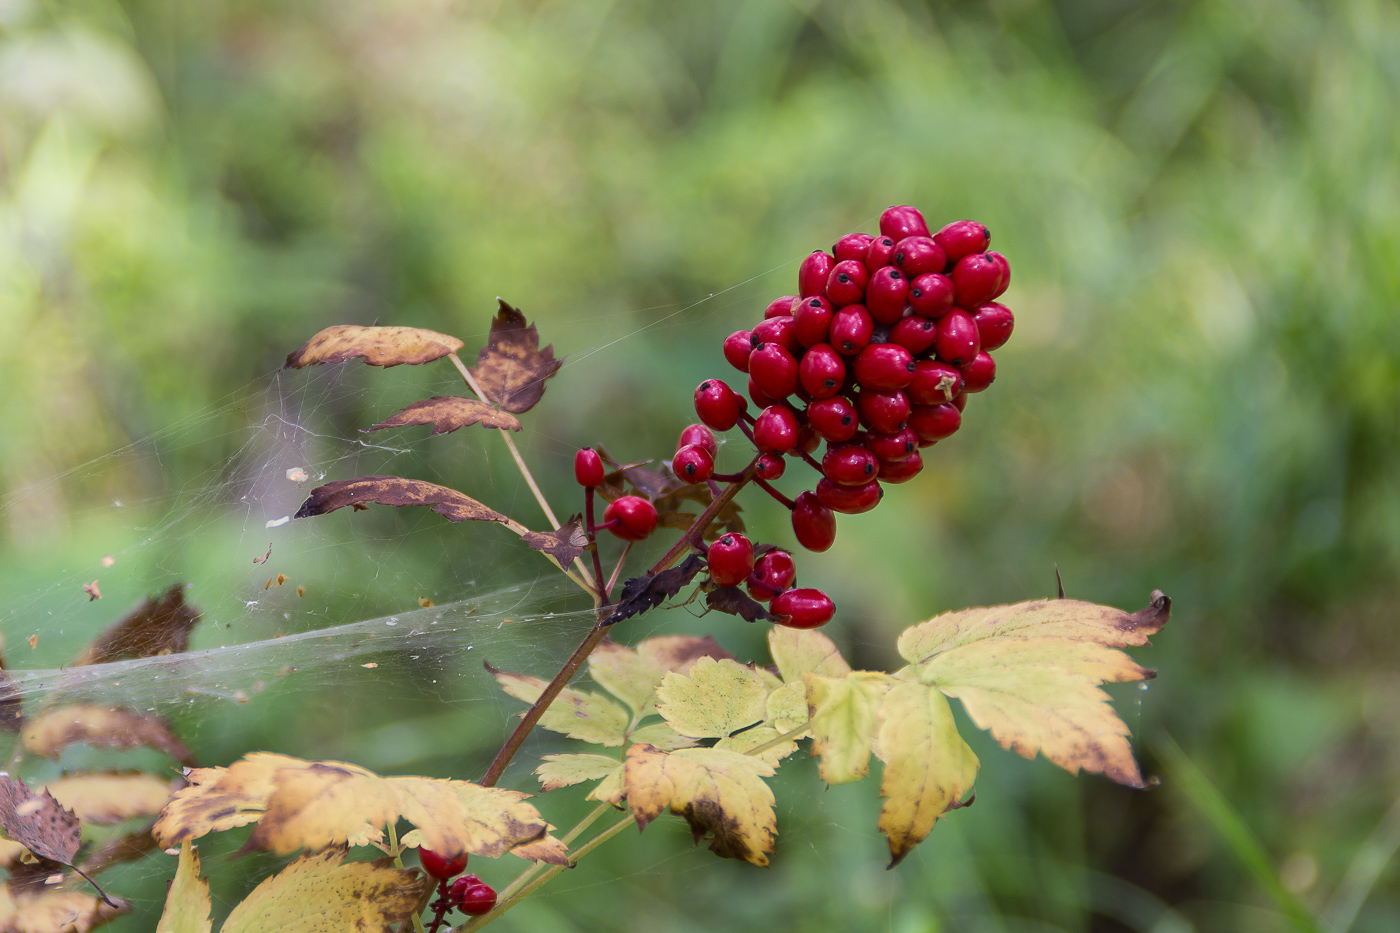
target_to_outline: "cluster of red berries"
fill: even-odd
[[[419,858],[424,870],[444,885],[451,881],[445,892],[446,908],[454,907],[469,915],[481,915],[489,912],[496,906],[497,896],[496,891],[474,874],[463,874],[467,865],[467,855],[463,854],[451,860],[425,848],[419,848]]]
[[[820,590],[812,588],[793,588],[797,570],[792,555],[783,549],[771,548],[756,556],[754,546],[746,536],[737,532],[729,532],[709,546],[706,557],[712,581],[719,586],[737,586],[742,583],[751,597],[760,602],[771,603],[769,609],[777,622],[788,627],[806,629],[822,626],[833,617],[835,606],[831,599]]]

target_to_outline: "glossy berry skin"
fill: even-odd
[[[790,587],[795,580],[796,573],[795,562],[789,552],[775,549],[766,552],[757,559],[754,569],[747,578],[746,587],[750,596],[759,601],[766,602]]]
[[[755,326],[751,332],[751,346],[756,349],[768,343],[776,343],[795,355],[801,352],[802,346],[797,337],[795,319],[789,316],[766,319]]]
[[[815,251],[803,260],[799,268],[799,293],[802,298],[823,294],[832,269],[837,264],[833,256],[821,251]]]
[[[764,319],[787,316],[791,316],[796,302],[800,300],[798,296],[782,296],[772,301],[765,309]]]
[[[431,876],[440,880],[447,880],[455,877],[464,871],[468,862],[468,855],[464,853],[454,858],[449,859],[431,850],[420,847],[418,851],[420,861],[425,872]]]
[[[576,481],[585,488],[592,488],[602,484],[605,474],[605,469],[601,457],[596,450],[589,448],[583,448],[576,453],[574,465]]]
[[[836,536],[836,521],[834,513],[819,501],[815,492],[805,491],[796,498],[792,514],[792,523],[795,535],[802,547],[812,552],[823,552],[831,548]]]
[[[916,315],[911,315],[900,320],[890,329],[889,342],[902,346],[914,356],[927,352],[934,345],[936,338],[936,323],[930,319]]]
[[[787,627],[801,629],[810,629],[822,626],[833,617],[835,609],[833,601],[819,590],[812,588],[789,589],[773,599],[770,608],[777,624]]]
[[[960,367],[972,361],[980,351],[980,338],[974,319],[965,311],[958,309],[938,320],[935,346],[939,359],[954,366]]]
[[[862,387],[883,391],[895,391],[908,385],[912,379],[915,367],[912,355],[908,349],[895,343],[871,343],[855,358],[853,370],[856,381]]]
[[[791,451],[797,445],[799,428],[795,414],[790,408],[780,405],[774,405],[764,409],[755,420],[753,431],[755,445],[761,452],[782,454]]]
[[[717,455],[718,443],[715,434],[708,428],[703,425],[693,424],[688,426],[682,431],[677,444],[677,449],[691,445],[702,447],[713,457]]]
[[[477,916],[489,913],[495,906],[497,902],[497,892],[489,886],[484,884],[478,884],[467,888],[455,899],[459,910],[469,915]]]
[[[867,432],[865,446],[883,464],[901,461],[917,452],[918,438],[912,429],[906,428],[894,434],[885,434],[878,432]],[[882,465],[879,477],[884,480],[884,469]]]
[[[760,456],[755,466],[755,475],[762,479],[770,481],[780,478],[785,473],[785,460],[781,454],[766,453]]]
[[[805,419],[805,411],[799,415],[799,427],[797,449],[810,453],[821,443],[822,439]]]
[[[1002,269],[996,261],[984,253],[975,253],[962,258],[953,269],[951,276],[956,292],[955,302],[960,308],[973,309],[992,300],[1000,294],[1003,289],[1001,285]]]
[[[912,236],[929,236],[929,229],[921,212],[912,206],[893,206],[883,212],[880,219],[880,230],[882,235],[892,238],[896,241]]]
[[[969,219],[948,224],[932,236],[935,241],[944,251],[949,264],[953,265],[968,255],[985,251],[990,243],[990,233],[984,225]]]
[[[833,316],[830,329],[830,343],[839,352],[848,356],[856,355],[870,343],[874,330],[874,322],[868,310],[862,305],[854,304],[843,308]]]
[[[838,484],[824,477],[818,484],[816,490],[817,497],[821,504],[834,511],[846,514],[858,514],[869,511],[876,507],[884,493],[878,481],[872,480],[859,486]]]
[[[829,447],[821,462],[824,475],[833,482],[845,486],[854,486],[863,485],[876,478],[878,471],[878,459],[868,448],[862,445],[849,444]]]
[[[844,358],[828,344],[823,343],[812,347],[803,357],[799,365],[799,379],[802,386],[814,399],[823,399],[836,395],[841,389],[845,380],[847,367]]]
[[[755,382],[751,375],[747,384],[747,392],[749,399],[753,401],[754,405],[760,409],[764,408],[777,404],[783,400],[772,398],[762,391]]]
[[[953,308],[956,294],[953,282],[947,276],[935,273],[927,273],[911,281],[908,302],[914,313],[927,318],[936,319],[941,317]]]
[[[777,343],[765,343],[752,352],[749,359],[749,371],[751,379],[763,393],[771,398],[780,400],[792,394],[797,389],[799,370],[798,362],[789,350]]]
[[[908,280],[900,270],[890,266],[886,266],[876,271],[871,277],[866,289],[865,304],[873,319],[882,323],[891,324],[900,319],[907,304]]]
[[[735,586],[744,581],[754,569],[755,561],[753,546],[747,537],[737,532],[729,532],[711,544],[707,553],[707,561],[711,577],[718,586]]]
[[[921,455],[916,451],[909,456],[899,461],[881,461],[880,468],[880,481],[884,484],[897,484],[906,482],[915,477],[922,469],[924,464]]]
[[[891,264],[892,257],[896,244],[896,240],[888,236],[882,236],[874,239],[864,260],[867,268],[872,274],[879,269]]]
[[[850,233],[838,240],[833,248],[832,253],[838,263],[847,260],[865,261],[870,245],[874,238],[870,235],[858,233]]]
[[[963,391],[963,378],[960,370],[945,363],[934,361],[918,361],[915,365],[915,371],[913,379],[905,391],[914,405],[934,405],[950,401]]]
[[[997,294],[999,295],[1004,292],[1009,286],[1011,275],[1009,263],[1001,254],[993,251],[989,251],[985,254],[997,264],[1000,274]]]
[[[996,364],[990,355],[984,351],[977,354],[972,361],[961,367],[965,387],[967,392],[972,393],[984,391],[994,381],[996,373]]]
[[[748,373],[748,357],[753,348],[750,331],[742,330],[733,333],[726,338],[723,344],[723,353],[728,363],[741,372]]]
[[[857,406],[863,420],[873,429],[882,433],[896,433],[905,427],[910,414],[911,406],[907,396],[901,391],[888,392],[864,389],[857,394]]]
[[[951,404],[955,406],[959,412],[964,411],[967,402],[968,394],[964,391],[952,399]]]
[[[946,255],[934,240],[926,236],[911,236],[898,242],[892,257],[892,263],[897,267],[911,280],[923,274],[942,273],[946,265]]]
[[[801,300],[795,307],[793,318],[795,336],[804,348],[827,342],[830,326],[834,311],[829,301],[824,296],[813,296]]]
[[[826,285],[825,294],[835,307],[842,307],[863,301],[870,274],[862,262],[852,260],[836,263]]]
[[[840,443],[851,439],[859,429],[857,410],[850,400],[843,396],[838,395],[814,402],[808,406],[807,413],[808,423],[822,439],[830,443]]]
[[[977,307],[974,317],[979,332],[982,349],[989,352],[999,349],[1009,340],[1014,328],[1014,316],[1011,310],[1003,305],[992,302]]]
[[[704,424],[717,431],[726,431],[734,427],[740,416],[747,408],[745,400],[725,383],[715,378],[701,382],[693,396],[697,415]]]
[[[608,529],[618,538],[629,541],[641,541],[650,535],[655,528],[658,520],[658,514],[652,503],[637,496],[630,495],[620,497],[609,504],[604,513],[604,523],[617,519],[617,524]]]
[[[713,472],[714,464],[713,455],[699,445],[687,445],[678,449],[672,460],[672,470],[676,477],[686,483],[702,483],[709,479]]]
[[[909,426],[918,435],[921,447],[928,446],[950,436],[959,429],[961,422],[961,411],[952,402],[931,406],[914,406],[909,418]]]
[[[453,905],[459,903],[462,895],[469,887],[485,884],[476,874],[465,874],[455,879],[450,886],[448,896]]]

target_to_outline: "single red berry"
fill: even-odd
[[[834,312],[830,302],[823,296],[814,296],[803,300],[797,305],[794,315],[794,331],[800,344],[805,347],[810,347],[827,341],[830,327]]]
[[[866,289],[866,306],[873,319],[879,322],[889,324],[898,321],[903,314],[906,306],[909,285],[908,280],[900,270],[887,265],[873,273]]]
[[[829,254],[818,250],[806,257],[799,268],[798,280],[800,297],[807,297],[823,294],[832,269],[837,261]]]
[[[683,446],[693,445],[702,447],[713,457],[717,455],[718,445],[716,436],[711,430],[703,425],[693,424],[685,428],[681,433],[677,446],[678,451]]]
[[[942,317],[937,324],[937,337],[935,345],[939,359],[955,366],[961,366],[971,361],[980,351],[980,339],[975,321],[966,311],[958,309]]]
[[[896,245],[896,240],[888,236],[882,236],[874,239],[871,244],[867,255],[864,260],[867,267],[872,273],[880,268],[890,265],[894,249]]]
[[[874,430],[884,433],[896,433],[905,427],[909,417],[911,406],[906,394],[901,391],[882,391],[863,389],[857,394],[857,406],[863,420]]]
[[[775,549],[766,552],[757,558],[754,569],[747,578],[746,587],[750,596],[762,602],[766,602],[790,587],[795,580],[796,573],[795,562],[789,552]]]
[[[752,400],[755,406],[760,409],[765,408],[771,405],[778,404],[781,400],[770,397],[759,388],[751,375],[747,383],[747,393],[750,400]]]
[[[824,552],[833,545],[836,535],[836,519],[832,511],[820,502],[816,494],[811,491],[805,491],[796,498],[792,514],[792,524],[797,540],[805,549],[815,552]]]
[[[766,308],[764,315],[765,319],[792,315],[796,303],[800,300],[798,296],[783,296],[773,300]]]
[[[727,362],[741,372],[748,373],[748,357],[753,348],[751,331],[740,330],[733,333],[726,338],[723,344],[723,352]]]
[[[983,391],[993,383],[996,373],[996,364],[990,355],[984,351],[979,353],[969,362],[960,368],[963,376],[966,392],[973,393]]]
[[[838,240],[833,248],[832,253],[838,263],[847,260],[854,260],[863,262],[867,256],[870,245],[874,238],[870,235],[858,233],[850,233]]]
[[[655,528],[658,520],[658,513],[650,501],[634,495],[621,496],[609,504],[604,513],[604,523],[617,519],[618,522],[609,529],[616,537],[629,541],[641,541],[650,535]]]
[[[946,256],[942,248],[933,240],[926,236],[912,236],[898,241],[891,261],[911,280],[923,274],[942,273],[946,264]]]
[[[977,308],[974,317],[979,332],[982,349],[989,352],[997,350],[1008,341],[1014,328],[1014,316],[1011,310],[1003,305],[994,302],[985,304]]]
[[[755,420],[753,431],[755,445],[761,452],[782,454],[791,450],[797,445],[799,427],[793,410],[783,405],[773,405],[764,409]]]
[[[853,368],[856,381],[862,387],[884,391],[894,391],[907,386],[912,379],[915,367],[913,358],[909,350],[895,343],[871,343],[857,356]]]
[[[931,406],[914,406],[909,417],[909,426],[918,435],[921,447],[928,446],[953,434],[960,428],[962,413],[954,403],[945,403]]]
[[[799,427],[797,449],[810,453],[821,443],[822,439],[812,427],[805,417],[806,412],[798,412]]]
[[[829,447],[821,462],[825,477],[840,485],[849,486],[863,485],[876,477],[878,470],[878,459],[868,448],[862,445],[848,444]]]
[[[921,212],[912,206],[893,206],[883,212],[880,219],[880,230],[882,235],[893,238],[896,242],[909,236],[929,236],[929,229]]]
[[[880,468],[880,481],[884,484],[896,484],[906,482],[918,474],[924,466],[921,455],[916,451],[909,456],[899,461],[881,461]]]
[[[802,348],[797,336],[794,318],[787,316],[766,319],[755,326],[751,332],[751,346],[756,349],[768,343],[776,343],[794,354],[800,353]]]
[[[905,391],[914,405],[935,405],[950,401],[963,391],[963,377],[959,370],[945,363],[934,361],[918,361],[915,365],[914,377]]]
[[[579,484],[586,488],[592,488],[602,484],[605,474],[605,469],[601,457],[596,450],[589,448],[583,448],[576,453],[574,466],[576,479]]]
[[[849,260],[835,264],[826,285],[825,294],[835,307],[840,307],[861,302],[864,297],[869,280],[869,273],[863,263],[855,260]]]
[[[848,356],[857,354],[869,344],[874,330],[874,322],[869,312],[863,305],[853,304],[843,308],[832,317],[830,329],[830,343],[839,352]]]
[[[817,483],[816,496],[822,504],[833,511],[848,514],[858,514],[869,511],[876,507],[884,493],[877,479],[857,486],[837,484],[828,478],[824,478]]]
[[[714,463],[712,454],[699,445],[688,445],[680,448],[673,457],[671,468],[677,478],[687,483],[703,483],[713,474]]]
[[[968,396],[965,391],[954,397],[951,403],[953,405],[961,412],[965,410]]]
[[[477,884],[465,890],[457,901],[458,908],[463,912],[469,915],[478,916],[488,913],[495,907],[497,900],[497,892],[489,886],[484,884]]]
[[[927,273],[911,281],[908,299],[909,305],[917,315],[936,320],[954,307],[955,289],[953,282],[947,276],[935,273]]]
[[[989,251],[985,254],[996,263],[999,268],[1000,274],[997,293],[999,295],[1004,292],[1009,286],[1011,275],[1009,263],[1002,254],[993,251]]]
[[[891,329],[889,337],[890,342],[902,346],[915,356],[927,352],[936,342],[936,323],[930,319],[916,315],[910,315],[897,322]]]
[[[467,853],[463,853],[453,858],[446,857],[428,849],[419,847],[418,853],[423,869],[431,876],[440,880],[450,879],[462,873],[466,868],[468,861]]]
[[[873,431],[866,434],[865,445],[882,464],[901,461],[917,451],[918,437],[912,429],[906,428],[894,434],[885,434]],[[880,478],[884,478],[882,466]]]
[[[820,437],[830,443],[839,443],[852,439],[858,430],[858,413],[850,400],[843,396],[839,395],[813,402],[807,409],[808,423]]]
[[[735,586],[744,581],[755,567],[755,560],[753,546],[747,537],[737,532],[729,532],[711,544],[707,553],[707,561],[711,577],[718,586]]]
[[[449,902],[454,905],[460,905],[466,893],[470,888],[482,885],[482,880],[474,874],[465,874],[455,879],[449,887],[448,898]]]
[[[782,455],[773,453],[765,453],[759,457],[755,465],[755,475],[765,480],[771,481],[779,478],[785,473],[785,461]]]
[[[998,296],[1001,292],[1000,283],[1002,272],[1000,265],[985,253],[973,253],[958,261],[951,274],[956,294],[956,303],[960,308],[974,309]]]
[[[945,252],[948,264],[952,265],[968,255],[985,251],[990,242],[990,233],[984,225],[970,220],[965,220],[948,224],[932,237]]]
[[[796,390],[798,383],[798,362],[789,350],[777,343],[765,343],[751,353],[749,363],[750,377],[763,394],[778,400],[785,398]]]
[[[789,589],[773,599],[770,608],[777,624],[798,629],[810,629],[822,626],[833,617],[835,609],[833,601],[819,590],[812,588]]]
[[[734,427],[740,416],[747,408],[747,404],[743,398],[722,381],[715,379],[710,379],[701,383],[694,394],[695,409],[700,420],[708,426],[717,431],[726,431]]]
[[[844,358],[829,345],[823,343],[812,347],[803,357],[799,365],[799,377],[802,387],[815,399],[828,398],[839,393],[846,377],[846,364]]]

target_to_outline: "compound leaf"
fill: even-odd
[[[685,673],[700,657],[733,658],[710,636],[676,635],[648,639],[631,648],[608,641],[602,642],[589,658],[589,671],[592,679],[630,707],[636,714],[654,710],[654,693],[668,671]]]
[[[229,915],[220,933],[342,933],[347,930],[382,931],[389,933],[418,911],[435,884],[433,879],[414,870],[395,869],[388,858],[371,862],[344,862],[345,851],[332,849],[298,858],[279,873],[261,882]]]
[[[79,743],[99,747],[125,749],[148,747],[159,750],[179,761],[188,762],[192,759],[189,750],[171,732],[168,726],[159,718],[144,716],[125,708],[77,704],[55,708],[32,719],[22,732],[22,740],[27,748],[40,757],[57,758],[66,747]]]
[[[565,687],[539,720],[539,725],[548,730],[563,733],[571,738],[606,746],[621,746],[631,718],[623,707],[601,694]],[[548,683],[540,678],[488,668],[505,692],[514,698],[533,704],[540,696]]]
[[[534,771],[545,792],[589,781],[602,780],[621,770],[623,764],[619,759],[593,754],[553,754],[542,756],[542,764]]]
[[[208,882],[200,876],[200,860],[198,854],[187,841],[182,844],[176,873],[167,893],[164,909],[155,933],[210,933],[212,926],[210,915],[212,906]]]
[[[770,653],[783,681],[788,684],[801,683],[804,674],[814,673],[829,677],[843,677],[852,670],[835,644],[829,637],[815,630],[773,626],[767,634]]]
[[[829,785],[853,782],[867,776],[872,746],[877,732],[882,701],[892,682],[888,675],[860,672],[844,677],[832,677],[810,672],[804,675],[814,754],[820,757],[819,775]]]
[[[363,510],[368,502],[398,507],[424,506],[454,522],[473,520],[509,523],[507,517],[459,491],[424,481],[385,475],[374,475],[329,483],[314,489],[293,517],[300,518],[326,514],[347,506]]]
[[[73,667],[104,663],[124,658],[136,658],[179,653],[187,650],[190,632],[201,616],[198,610],[184,601],[186,585],[178,582],[158,596],[148,597],[125,616],[108,627],[73,661]]]
[[[575,516],[556,530],[551,532],[524,531],[521,535],[522,540],[531,548],[554,556],[562,566],[567,566],[583,554],[595,548],[596,544],[590,543],[581,525],[581,518]]]
[[[60,804],[74,811],[82,821],[99,825],[117,823],[129,819],[154,816],[162,810],[172,794],[170,782],[153,775],[137,772],[108,772],[66,775],[44,785]]]
[[[523,313],[498,298],[499,310],[492,322],[487,344],[478,354],[477,366],[469,370],[489,400],[508,412],[523,413],[534,407],[544,395],[546,381],[558,372],[564,361],[555,359],[551,344],[540,351],[536,326],[528,323]]]
[[[700,658],[685,675],[674,671],[667,674],[657,690],[658,713],[680,734],[696,738],[721,738],[765,720],[769,686],[756,671],[733,660]]]
[[[201,837],[211,832],[222,831],[256,822],[266,809],[268,800],[276,788],[273,777],[280,769],[303,767],[306,763],[300,759],[266,752],[257,752],[244,757],[227,768],[188,769],[185,774],[187,786],[174,793],[152,830],[153,837],[165,848]]]
[[[301,368],[312,364],[337,363],[358,358],[373,366],[388,367],[404,364],[417,365],[434,361],[462,348],[464,342],[454,337],[421,328],[380,326],[335,325],[318,332],[307,343],[287,357],[284,368]]]
[[[64,807],[47,791],[36,793],[24,782],[0,773],[0,824],[8,838],[41,857],[68,865],[79,848],[81,828],[78,816]]]
[[[406,426],[433,425],[432,435],[450,433],[464,427],[480,423],[487,427],[520,431],[522,426],[518,418],[506,412],[501,411],[484,401],[457,396],[436,396],[413,403],[389,418],[367,429],[366,432]]]

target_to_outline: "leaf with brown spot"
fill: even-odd
[[[420,506],[426,507],[454,522],[473,520],[508,523],[507,517],[458,491],[431,483],[394,476],[378,475],[334,482],[315,488],[293,517],[300,518],[326,514],[347,506],[362,509],[370,502],[397,507]]]
[[[0,732],[15,733],[21,731],[23,724],[23,703],[21,691],[11,676],[4,670],[0,668]]]
[[[189,842],[182,844],[175,876],[168,889],[163,912],[155,933],[210,933],[212,928],[211,917],[212,906],[208,882],[200,876],[200,858]]]
[[[596,545],[589,542],[586,534],[583,530],[581,518],[576,516],[552,532],[539,532],[529,531],[521,535],[522,540],[531,548],[554,556],[562,566],[567,566],[583,554],[594,549]]]
[[[22,741],[29,750],[41,757],[57,758],[66,746],[83,743],[94,747],[124,749],[147,747],[158,750],[181,762],[188,763],[192,760],[190,750],[175,737],[166,723],[157,717],[144,716],[126,708],[79,704],[49,710],[30,720],[22,732]]]
[[[624,708],[601,694],[565,687],[543,714],[538,723],[541,727],[586,742],[608,746],[621,746],[632,718]],[[537,701],[547,684],[542,678],[498,670],[487,665],[488,669],[506,693],[519,700],[532,704]]]
[[[518,414],[528,411],[538,403],[544,394],[546,381],[558,372],[564,361],[555,359],[551,345],[539,350],[539,336],[535,325],[529,324],[523,314],[503,300],[498,299],[499,310],[492,323],[487,344],[478,354],[477,366],[469,370],[490,401],[504,410]]]
[[[766,608],[737,587],[717,587],[706,594],[706,605],[709,609],[737,616],[751,623],[759,621],[770,621],[773,617]]]
[[[69,774],[48,783],[44,786],[62,805],[74,811],[82,821],[99,825],[115,823],[140,817],[151,817],[161,812],[172,794],[171,782],[155,776],[139,772],[102,772],[82,774]]]
[[[693,553],[679,566],[654,574],[643,575],[626,581],[616,607],[607,621],[612,624],[645,612],[674,596],[705,568],[705,561]]]
[[[70,864],[79,847],[81,827],[77,815],[66,809],[46,791],[37,794],[22,781],[0,773],[0,824],[8,838],[21,845],[36,855],[63,864]]]
[[[463,342],[455,337],[424,329],[392,326],[335,325],[320,331],[303,346],[287,356],[284,368],[301,368],[312,364],[337,363],[358,358],[373,366],[388,367],[404,364],[417,365],[434,361],[463,348]]]
[[[514,415],[501,411],[484,401],[457,396],[436,396],[429,399],[413,403],[394,415],[366,430],[370,432],[397,427],[432,424],[432,435],[450,433],[464,427],[480,423],[489,428],[508,429],[514,431],[521,431],[521,422]]]
[[[115,897],[111,905],[100,897],[79,891],[53,887],[18,889],[11,885],[9,893],[12,910],[0,922],[0,930],[4,933],[86,933],[110,922],[118,917],[130,912],[130,905]]]
[[[624,783],[628,805],[642,830],[665,809],[688,820],[695,841],[711,837],[710,850],[722,857],[742,859],[756,865],[767,866],[776,830],[773,793],[763,779],[776,773],[774,765],[757,757],[717,748],[694,748],[665,752],[643,743],[629,747],[624,768]]]
[[[186,584],[176,583],[159,595],[147,597],[127,614],[104,630],[73,662],[73,667],[104,663],[125,658],[137,658],[186,652],[188,646],[190,631],[202,616],[199,610],[185,603]]]
[[[280,769],[306,766],[303,760],[273,753],[259,752],[248,755],[226,768],[201,768],[188,770],[184,776],[189,785],[175,792],[163,810],[152,831],[154,837],[164,848],[202,837],[211,832],[222,831],[256,822],[266,809],[268,801],[275,789],[274,776]]]

